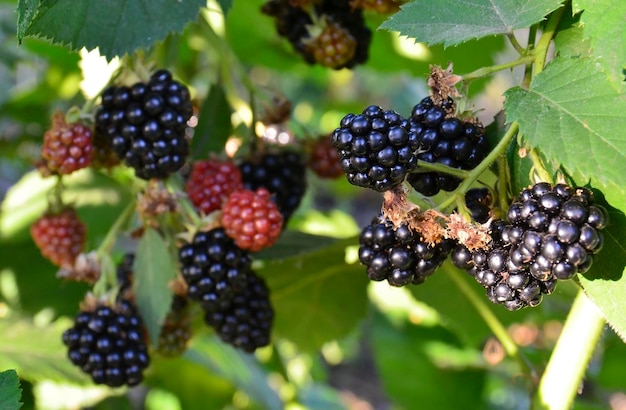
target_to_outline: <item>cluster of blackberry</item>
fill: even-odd
[[[570,279],[577,273],[585,273],[591,265],[593,255],[601,249],[603,241],[600,231],[607,225],[607,214],[603,207],[593,204],[593,193],[585,188],[573,188],[563,184],[552,186],[547,183],[538,183],[520,193],[507,212],[508,222],[496,221],[492,224],[493,244],[489,250],[471,253],[466,249],[458,247],[453,251],[452,259],[456,266],[467,270],[487,291],[487,295],[492,302],[503,304],[508,310],[516,310],[528,306],[537,306],[542,300],[543,295],[552,293],[558,280]]]
[[[82,311],[75,317],[74,326],[64,332],[62,339],[64,343],[68,348],[68,356],[72,363],[91,376],[94,383],[103,384],[114,387],[125,385],[133,386],[139,384],[143,379],[143,371],[149,365],[150,361],[144,337],[142,321],[133,304],[129,300],[119,299],[113,307],[100,303],[90,310]]]
[[[269,191],[284,219],[284,226],[298,207],[306,190],[306,163],[304,158],[300,153],[290,150],[283,150],[275,151],[271,150],[263,154],[254,156],[241,162],[239,168],[245,189],[255,191],[260,188],[264,188]]]
[[[209,231],[200,231],[195,234],[192,241],[179,249],[179,259],[183,278],[188,286],[188,298],[199,301],[205,313],[205,322],[213,327],[221,338],[247,351],[251,351],[268,343],[273,316],[268,293],[256,291],[261,286],[265,286],[262,280],[251,269],[251,257],[249,253],[239,248],[227,234],[223,228],[216,228]],[[245,311],[246,303],[248,307],[263,306],[262,310],[258,312]]]
[[[487,188],[471,188],[465,195],[465,202],[466,206],[470,212],[472,221],[482,224],[486,223],[491,218],[491,209],[493,198],[491,191]]]
[[[417,142],[419,146],[418,160],[433,163],[437,163],[456,168],[468,170],[476,167],[489,153],[488,143],[482,125],[475,121],[464,121],[451,115],[454,110],[454,101],[450,98],[439,104],[434,104],[430,97],[426,97],[421,102],[414,106],[409,120],[411,133],[416,135]],[[457,188],[461,181],[457,178],[446,174],[435,172],[422,172],[418,170],[407,177],[407,180],[415,190],[427,196],[433,196],[441,190],[451,191]]]
[[[415,133],[409,132],[409,121],[393,110],[383,110],[380,106],[368,106],[360,115],[348,114],[341,120],[340,125],[332,134],[332,143],[338,152],[341,166],[351,184],[358,186],[372,189],[380,192],[389,190],[403,182],[409,170],[415,168],[417,162],[415,152],[420,147]]]
[[[422,240],[421,236],[404,224],[396,227],[392,222],[382,216],[378,216],[372,220],[371,224],[367,226],[362,230],[359,240],[360,245],[359,252],[359,261],[367,267],[367,275],[371,280],[378,281],[387,280],[390,285],[397,286],[403,286],[411,283],[420,284],[438,268],[444,261],[450,252],[453,243],[449,240],[445,239],[435,246],[430,246]]]
[[[185,133],[186,125],[193,112],[189,91],[186,86],[172,79],[171,72],[162,69],[155,72],[147,83],[138,81],[132,87],[122,86],[111,86],[102,93],[102,103],[95,116],[96,132],[108,139],[111,147],[118,157],[135,170],[136,176],[143,179],[165,178],[182,167],[185,163],[189,148]]]
[[[288,40],[296,51],[310,64],[318,63],[334,69],[350,68],[367,61],[371,36],[371,30],[366,26],[362,10],[350,7],[350,0],[323,0],[312,2],[295,2],[291,0],[270,0],[263,5],[261,11],[265,14],[273,17],[278,34]],[[321,33],[313,34],[310,29],[315,21],[322,22]],[[314,14],[314,18],[309,14],[309,10]]]
[[[66,207],[58,212],[47,212],[34,222],[30,229],[31,237],[36,245],[40,250],[43,256],[57,266],[67,269],[71,269],[74,265],[75,261],[79,254],[83,251],[86,238],[86,226],[79,218],[74,208]]]

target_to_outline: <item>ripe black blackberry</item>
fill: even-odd
[[[113,307],[100,303],[96,304],[92,309],[80,312],[75,318],[74,326],[63,333],[63,342],[68,348],[68,358],[84,372],[90,375],[94,383],[103,384],[113,387],[125,385],[133,386],[139,384],[143,379],[143,371],[149,365],[150,361],[144,337],[142,322],[133,304],[129,300],[119,299]]]
[[[306,190],[306,162],[304,156],[298,152],[289,150],[282,150],[278,151],[269,151],[259,156],[251,157],[239,164],[245,189],[255,191],[260,188],[265,188],[272,194],[272,198],[283,216],[285,226],[287,221],[298,207]]]
[[[473,221],[483,224],[487,222],[491,216],[491,207],[493,198],[489,189],[487,188],[471,188],[465,195],[465,202],[467,207],[470,212]]]
[[[427,162],[443,164],[455,168],[467,170],[475,168],[487,155],[489,151],[487,140],[482,125],[474,121],[464,121],[453,116],[454,106],[454,101],[450,98],[436,105],[429,96],[414,106],[409,120],[411,133],[416,133],[419,152],[416,159]],[[440,190],[451,191],[457,188],[461,181],[460,179],[446,174],[435,172],[416,172],[408,175],[407,180],[415,190],[427,196],[436,195]]]
[[[417,284],[423,283],[428,276],[432,275],[443,262],[451,250],[452,243],[448,240],[444,240],[435,246],[431,246],[424,242],[419,234],[413,231],[405,224],[396,227],[392,222],[382,216],[378,216],[372,220],[371,224],[365,227],[362,231],[360,236],[359,261],[367,267],[367,274],[370,279],[376,281],[387,280],[391,286],[403,286],[410,283]]]
[[[371,189],[381,192],[386,191],[402,183],[406,176],[416,165],[416,157],[415,152],[420,145],[415,134],[409,132],[409,121],[393,110],[384,111],[381,107],[373,105],[368,107],[360,115],[348,114],[342,119],[338,128],[334,130],[331,137],[333,145],[337,150],[340,158],[340,162],[349,182],[354,185]]]
[[[182,355],[186,351],[188,343],[191,337],[191,326],[187,298],[175,294],[171,304],[170,310],[167,315],[162,326],[157,343],[155,347],[157,352],[162,355],[168,357],[174,357]]]
[[[163,179],[179,169],[184,165],[189,148],[185,134],[186,124],[193,112],[189,91],[186,86],[172,79],[171,73],[166,70],[157,70],[147,83],[138,82],[131,87],[123,86],[111,86],[102,93],[102,103],[96,114],[95,120],[97,132],[108,138],[115,153],[127,165],[135,169],[136,176],[143,179],[159,178]]]
[[[191,242],[184,245],[179,249],[179,258],[183,278],[188,286],[188,295],[190,299],[199,301],[203,309],[207,312],[219,311],[229,307],[235,294],[245,288],[247,281],[247,277],[251,272],[251,258],[248,252],[242,250],[236,246],[232,239],[227,236],[223,228],[216,228],[209,231],[200,231],[195,234]]]
[[[263,279],[251,272],[247,276],[247,283],[245,288],[235,295],[229,308],[205,313],[205,322],[214,328],[221,339],[225,342],[251,353],[257,348],[269,345],[274,313],[269,298],[269,291]]]

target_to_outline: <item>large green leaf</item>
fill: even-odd
[[[270,289],[270,295],[275,314],[274,330],[277,336],[291,339],[301,350],[312,351],[321,347],[324,343],[344,336],[354,329],[358,322],[365,314],[367,302],[366,287],[368,280],[363,267],[357,263],[345,264],[346,247],[357,244],[355,237],[336,242],[331,246],[304,255],[300,255],[285,259],[265,261],[263,268],[257,272],[264,277]]]
[[[210,153],[220,153],[224,150],[224,146],[231,133],[232,128],[231,119],[232,110],[227,100],[223,87],[218,84],[214,84],[200,109],[198,117],[198,124],[195,129],[194,136],[191,143],[191,154],[194,159],[207,159]]]
[[[626,20],[626,2],[619,0],[576,0],[573,5],[577,9],[585,9],[580,18],[584,31],[584,36],[590,40],[594,55],[599,57],[599,62],[608,74],[612,82],[618,87],[622,86],[625,78],[623,70],[626,69],[626,31],[623,24]]]
[[[176,277],[176,269],[167,245],[161,235],[154,228],[147,228],[144,233],[139,243],[134,261],[133,271],[134,275],[133,286],[138,308],[150,335],[150,338],[154,344],[158,339],[163,321],[169,310],[173,295],[168,282]]]
[[[3,336],[0,345],[0,368],[16,368],[23,378],[33,381],[47,379],[59,381],[70,381],[84,384],[89,379],[67,359],[67,349],[62,342],[62,332],[72,325],[68,320],[58,320],[52,324],[39,327],[29,320],[23,319],[3,319],[0,323],[0,332]]]
[[[443,349],[449,353],[455,350],[459,350],[460,346],[454,336],[443,328],[438,326],[432,327],[416,326],[407,321],[394,325],[383,315],[377,312],[374,316],[372,338],[375,360],[384,387],[392,402],[396,404],[398,409],[414,409],[419,402],[419,408],[430,409],[485,409],[482,398],[485,385],[485,371],[477,368],[459,368],[439,366],[432,360],[430,352]]]
[[[117,0],[102,1],[84,0],[79,1],[67,0],[50,0],[40,2],[35,16],[32,18],[32,2],[21,2],[18,8],[18,20],[25,22],[20,25],[18,41],[22,40],[22,34],[50,39],[53,43],[65,44],[76,50],[85,47],[90,50],[99,47],[101,54],[110,57],[132,52],[138,48],[150,46],[156,41],[164,39],[168,33],[181,31],[188,22],[195,20],[200,8],[206,5],[206,1],[200,0],[139,0],[135,1]],[[28,27],[22,27],[29,21]]]
[[[532,82],[528,91],[517,86],[507,91],[505,106],[508,121],[518,120],[522,133],[533,147],[537,147],[550,159],[562,164],[568,172],[590,179],[595,187],[602,188],[610,203],[625,204],[626,170],[626,95],[617,93],[604,73],[588,58],[558,58],[546,67]]]
[[[454,0],[441,0],[437,1],[423,0],[414,0],[402,6],[400,11],[392,16],[380,26],[391,31],[397,31],[401,34],[428,44],[442,43],[446,46],[458,44],[468,40],[498,34],[511,33],[516,29],[525,28],[540,21],[548,14],[558,8],[563,0],[466,0],[462,2]]]
[[[572,15],[571,5],[568,4],[558,27],[554,38],[555,54],[561,57],[588,57],[592,54],[591,45],[588,39],[584,38],[583,28],[580,21],[581,13]]]
[[[5,410],[17,410],[21,408],[22,403],[20,403],[21,395],[21,390],[19,380],[15,370],[7,370],[0,373],[0,409]]]

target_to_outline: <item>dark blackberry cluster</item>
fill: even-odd
[[[423,283],[428,276],[432,275],[435,271],[444,261],[450,252],[452,244],[450,240],[445,240],[432,247],[422,240],[421,236],[410,229],[407,225],[403,224],[397,227],[390,221],[382,216],[378,216],[372,220],[371,224],[365,227],[362,231],[360,236],[359,261],[367,267],[367,275],[371,280],[378,281],[387,280],[391,286],[403,286],[410,283],[417,284]]]
[[[179,259],[182,266],[181,270],[183,278],[188,286],[188,297],[193,300],[199,301],[203,309],[207,312],[223,311],[229,307],[235,294],[244,290],[247,283],[247,277],[251,272],[251,258],[248,252],[241,250],[226,233],[223,228],[216,228],[209,231],[200,231],[195,234],[191,243],[183,245],[179,250]]]
[[[493,199],[491,192],[488,188],[471,188],[465,195],[465,200],[466,206],[470,212],[472,221],[483,224],[487,222],[491,216],[491,207]]]
[[[337,150],[340,158],[341,166],[351,184],[358,186],[372,189],[380,192],[389,190],[402,183],[409,171],[415,168],[417,162],[415,152],[419,146],[417,134],[409,132],[409,121],[393,110],[384,111],[380,106],[368,106],[360,115],[348,114],[341,120],[339,128],[335,129],[331,137],[333,145]]]
[[[213,312],[206,312],[205,317],[206,323],[213,327],[221,339],[225,342],[242,349],[247,352],[253,352],[257,348],[268,345],[270,341],[270,334],[273,321],[274,313],[269,300],[269,291],[263,279],[251,272],[247,276],[247,284],[243,291],[235,295],[229,308]]]
[[[489,153],[488,143],[482,125],[476,122],[462,120],[451,115],[454,110],[454,103],[451,98],[435,105],[430,97],[426,97],[413,108],[410,119],[411,132],[416,134],[419,147],[417,159],[425,162],[441,164],[455,168],[467,170],[475,168]],[[446,174],[435,172],[415,172],[408,175],[407,180],[415,190],[427,196],[436,195],[440,190],[451,191],[457,188],[461,181],[460,179]]]
[[[300,153],[289,150],[283,150],[276,152],[267,152],[262,155],[249,158],[238,165],[242,175],[242,179],[245,189],[255,191],[260,188],[265,188],[272,194],[272,198],[275,202],[284,219],[285,224],[298,207],[306,190],[306,161]]]
[[[367,61],[369,54],[369,45],[371,41],[371,31],[366,25],[362,10],[352,8],[347,0],[322,0],[314,3],[312,8],[316,21],[326,20],[328,22],[334,23],[346,30],[356,42],[356,46],[353,56],[345,63],[332,68],[338,69],[343,68],[350,68]],[[287,39],[308,64],[313,64],[317,63],[314,53],[309,44],[313,40],[307,26],[313,25],[313,18],[306,9],[287,0],[269,0],[262,7],[262,12],[274,18],[275,26],[279,35]]]
[[[113,308],[103,304],[99,304],[92,310],[80,312],[75,318],[74,326],[63,333],[63,342],[68,348],[68,356],[72,363],[91,376],[94,383],[103,384],[113,387],[125,385],[133,386],[139,384],[143,379],[143,372],[150,362],[144,337],[141,319],[132,303],[127,300],[119,299]]]
[[[537,306],[542,300],[543,295],[552,293],[558,280],[570,279],[577,273],[585,273],[591,266],[592,256],[602,248],[603,238],[600,232],[607,224],[607,213],[601,206],[593,204],[593,193],[585,188],[573,188],[563,184],[552,186],[547,183],[539,183],[522,191],[507,211],[508,223],[496,220],[492,229],[493,245],[491,249],[470,254],[466,249],[458,248],[453,252],[452,261],[458,266],[465,269],[487,289],[487,295],[492,302],[503,304],[508,310],[516,310],[528,306]]]
[[[174,295],[170,309],[165,319],[159,335],[158,341],[155,347],[157,352],[162,355],[168,357],[174,357],[182,355],[186,351],[188,343],[192,335],[189,311],[188,306],[188,302],[186,298],[178,295]]]
[[[136,176],[143,179],[158,178],[162,179],[177,171],[184,165],[189,148],[185,134],[186,124],[193,112],[189,91],[186,86],[172,79],[171,73],[166,70],[157,70],[147,83],[137,82],[132,87],[122,86],[110,86],[102,93],[102,104],[96,113],[95,122],[97,132],[110,140],[111,147],[118,157],[135,170]]]

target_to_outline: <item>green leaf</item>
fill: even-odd
[[[319,383],[312,383],[303,387],[298,390],[298,396],[299,400],[306,409],[311,410],[346,410],[347,408],[342,399],[338,391],[326,385]]]
[[[485,386],[485,371],[481,369],[464,368],[460,369],[444,365],[438,365],[434,362],[431,351],[444,350],[449,354],[455,350],[461,350],[458,342],[451,333],[439,326],[432,327],[416,326],[407,321],[394,325],[381,313],[375,311],[373,323],[372,336],[375,361],[384,387],[390,399],[401,409],[413,409],[418,402],[420,408],[431,409],[485,409],[482,397]]]
[[[346,255],[346,247],[357,244],[355,237],[335,242],[332,246],[303,255],[280,260],[267,261],[258,272],[266,281],[270,290],[270,297],[275,313],[274,331],[277,336],[290,339],[303,351],[313,351],[319,348],[326,342],[343,337],[353,330],[359,321],[365,314],[367,303],[366,287],[368,282],[364,267],[357,263],[348,264],[344,262]]]
[[[584,38],[583,28],[580,19],[580,13],[573,15],[569,3],[565,12],[560,22],[554,39],[555,51],[555,55],[562,57],[589,57],[592,53],[591,46],[589,40]]]
[[[468,40],[498,34],[510,33],[514,30],[527,27],[541,21],[545,16],[559,7],[562,1],[558,0],[468,0],[461,2],[454,0],[441,0],[437,1],[423,0],[415,0],[402,6],[400,11],[393,15],[380,26],[391,31],[397,31],[401,34],[428,44],[442,43],[446,46],[458,44]]]
[[[330,246],[338,240],[337,238],[310,234],[299,231],[291,230],[286,230],[281,235],[275,244],[271,247],[267,248],[256,254],[256,258],[265,260],[276,259],[284,259],[301,255]]]
[[[117,55],[121,56],[142,47],[148,47],[156,41],[164,39],[169,32],[180,32],[186,24],[195,19],[201,7],[205,6],[206,2],[202,0],[139,0],[135,1],[111,0],[105,2],[94,0],[83,1],[63,0],[51,0],[40,3],[37,13],[25,30],[25,35],[49,39],[54,43],[67,45],[72,49],[77,50],[85,47],[89,50],[99,47],[101,54],[110,58]]]
[[[580,18],[586,38],[590,39],[591,44],[594,55],[599,57],[599,62],[615,86],[621,87],[624,81],[624,75],[623,71],[626,67],[626,30],[624,30],[624,21],[626,21],[626,2],[619,0],[575,0],[573,6],[577,9],[585,9]]]
[[[231,382],[257,402],[263,405],[263,409],[274,410],[284,409],[284,405],[278,395],[268,384],[267,376],[253,355],[244,353],[220,341],[215,337],[205,337],[195,337],[193,346],[187,350],[183,357],[199,365]]]
[[[176,275],[176,269],[167,245],[159,233],[154,228],[147,228],[144,233],[138,245],[133,266],[134,279],[133,286],[138,308],[150,335],[150,339],[154,342],[158,340],[163,321],[169,311],[173,295],[168,285],[170,280],[174,279]]]
[[[591,269],[583,275],[579,275],[580,282],[586,293],[598,308],[609,324],[622,339],[626,342],[626,318],[623,313],[626,308],[626,278],[624,274],[626,263],[626,217],[623,212],[604,204],[609,212],[609,225],[602,232],[604,243],[602,250],[595,256]],[[600,199],[599,203],[605,202]]]
[[[210,152],[220,153],[224,150],[224,146],[231,133],[232,127],[231,118],[232,110],[226,98],[224,88],[218,84],[214,84],[211,88],[209,94],[202,105],[198,117],[198,124],[195,129],[194,136],[191,143],[191,151],[193,159],[207,159]]]
[[[5,410],[17,410],[21,408],[22,404],[20,401],[21,397],[21,390],[19,381],[16,370],[7,370],[0,373],[0,409]]]
[[[18,0],[17,11],[18,18],[17,19],[17,38],[19,43],[21,43],[24,36],[27,28],[31,23],[36,13],[37,9],[39,5],[39,0]]]
[[[549,159],[560,163],[568,172],[592,180],[592,185],[603,189],[610,203],[624,203],[626,187],[626,136],[623,131],[626,127],[626,95],[618,93],[605,76],[591,60],[586,58],[572,59],[557,58],[534,78],[528,91],[516,86],[506,92],[505,108],[508,122],[518,120],[521,131],[532,147],[537,147]]]
[[[217,0],[217,1],[221,8],[224,14],[225,15],[226,15],[232,6],[233,0]]]
[[[38,326],[26,319],[3,319],[0,323],[0,332],[3,336],[0,346],[0,368],[14,368],[18,370],[23,378],[33,381],[48,379],[58,381],[84,383],[89,380],[82,372],[67,359],[67,349],[62,342],[62,333],[73,324],[68,320],[58,320],[50,325]]]

